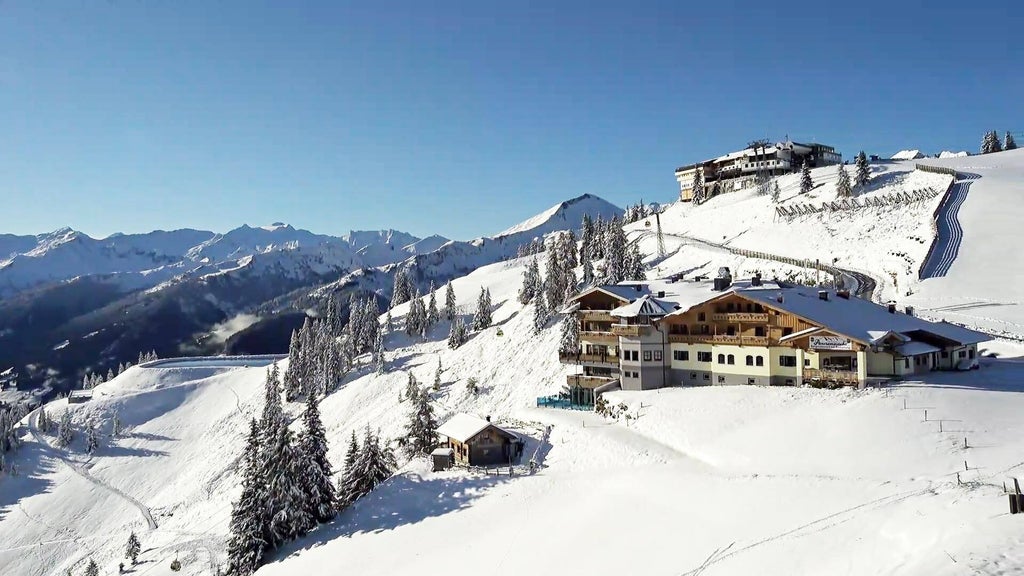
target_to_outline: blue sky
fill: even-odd
[[[94,235],[187,227],[219,230],[282,221],[323,233],[387,227],[464,239],[497,232],[566,198],[592,192],[622,206],[640,199],[670,201],[675,195],[674,166],[740,148],[752,138],[815,140],[833,144],[847,157],[860,149],[886,156],[902,148],[977,150],[984,130],[1024,130],[1020,106],[1024,83],[1021,71],[1024,11],[1020,2],[841,3],[817,2],[424,2],[418,1],[334,2],[110,0],[106,2],[9,0],[0,2],[0,232],[37,233],[68,225]]]

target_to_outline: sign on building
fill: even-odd
[[[810,348],[818,350],[852,350],[852,342],[847,338],[827,335],[823,336],[819,335],[818,336],[812,335],[809,339]]]

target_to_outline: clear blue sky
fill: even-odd
[[[833,143],[847,157],[860,149],[886,156],[902,148],[977,150],[984,130],[1024,130],[1023,2],[649,2],[469,1],[333,2],[140,0],[74,1],[0,0],[0,232],[36,233],[67,225],[94,235],[187,227],[225,231],[238,225],[283,221],[321,233],[392,227],[423,235],[435,232],[461,239],[497,232],[560,201],[589,191],[621,205],[640,199],[670,201],[675,195],[674,166],[737,149],[757,136]]]

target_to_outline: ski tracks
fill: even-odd
[[[958,255],[963,236],[963,230],[958,219],[958,213],[960,208],[966,200],[971,184],[981,176],[977,174],[963,174],[961,179],[954,183],[954,188],[942,205],[936,222],[937,234],[935,241],[935,248],[931,251],[920,276],[923,279],[945,276]]]

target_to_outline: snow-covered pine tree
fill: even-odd
[[[325,396],[335,390],[346,372],[342,363],[342,345],[332,337],[324,343],[323,364],[324,377],[323,380],[324,387],[321,391]]]
[[[139,540],[134,531],[132,531],[129,537],[126,545],[125,558],[131,561],[132,566],[136,564],[138,556],[141,551],[141,545]]]
[[[318,522],[323,523],[334,517],[336,496],[331,479],[332,470],[327,458],[328,448],[325,430],[320,416],[317,399],[311,395],[306,402],[306,407],[303,417],[304,428],[299,437],[298,449],[302,462],[300,478],[305,495],[305,501],[308,513]]]
[[[1016,143],[1014,138],[1010,131],[1006,131],[1004,141],[1002,148],[1007,151],[1016,149],[1017,147]]]
[[[534,307],[533,326],[535,334],[540,332],[546,325],[549,318],[549,313],[543,293],[539,293],[534,299]]]
[[[108,371],[105,378],[105,381],[108,382],[114,378],[115,376],[113,369],[108,369]]]
[[[456,317],[454,321],[451,323],[448,341],[449,348],[456,349],[464,343],[463,336],[463,329],[461,317]]]
[[[285,425],[281,399],[279,372],[276,362],[266,371],[264,395],[264,406],[259,426],[263,436],[263,445],[268,446],[277,439],[277,429]]]
[[[800,184],[800,194],[806,194],[814,187],[811,175],[809,163],[804,159],[801,169]]]
[[[380,311],[375,297],[371,295],[366,300],[362,317],[363,321],[362,338],[363,338],[361,350],[372,350],[376,340],[376,335],[380,330],[379,316]]]
[[[706,192],[704,184],[702,169],[698,168],[695,169],[692,181],[692,201],[697,204],[703,203],[706,199]]]
[[[563,268],[570,269],[574,269],[579,265],[578,254],[578,249],[577,245],[578,241],[574,231],[570,229],[567,233],[562,236],[563,240]]]
[[[116,438],[120,436],[122,429],[122,423],[118,415],[118,411],[115,407],[111,419],[111,437]]]
[[[625,280],[625,264],[627,244],[625,234],[617,216],[610,221],[609,229],[606,235],[605,260],[605,277],[602,281],[607,284],[617,284]]]
[[[438,357],[438,362],[434,377],[433,387],[432,387],[435,392],[440,392],[442,383],[442,377],[441,379],[442,371],[442,367],[440,357]]]
[[[242,491],[238,500],[233,503],[230,523],[229,538],[227,547],[228,565],[227,574],[234,576],[247,576],[253,573],[262,562],[265,552],[273,547],[265,539],[269,529],[264,503],[262,450],[261,445],[263,437],[257,420],[251,419],[248,438],[241,462]]]
[[[862,149],[858,154],[856,158],[856,168],[854,180],[855,186],[858,188],[862,188],[870,181],[870,167],[865,153]]]
[[[84,576],[99,576],[99,571],[98,566],[94,560],[95,559],[90,558],[88,563],[84,572]]]
[[[126,365],[122,362],[118,364],[117,375],[119,375],[123,373],[126,369]]]
[[[74,434],[69,410],[64,410],[61,415],[58,423],[57,432],[57,437],[56,442],[59,447],[66,448],[73,442]]]
[[[588,286],[592,285],[595,279],[593,264],[592,260],[587,249],[581,248],[580,257],[582,261],[582,282],[584,286]]]
[[[375,374],[380,375],[385,374],[385,359],[384,336],[382,331],[378,331],[374,349],[374,358],[373,356],[375,370]]]
[[[384,328],[387,333],[390,333],[393,329],[393,319],[390,307],[386,312],[386,315]]]
[[[363,332],[365,328],[364,318],[365,308],[362,301],[353,293],[350,298],[349,307],[349,313],[348,330],[350,335],[354,338],[357,353],[362,351],[362,345],[364,336]]]
[[[488,294],[482,286],[478,297],[477,306],[472,322],[472,330],[477,331],[488,328],[492,323],[491,312]]]
[[[604,237],[606,226],[602,217],[599,213],[594,221],[593,234],[589,247],[588,245],[590,258],[597,260],[604,258],[604,253],[605,241]]]
[[[315,521],[309,513],[304,498],[301,477],[305,472],[301,467],[302,459],[297,452],[291,430],[284,424],[276,429],[276,436],[270,445],[270,452],[263,480],[266,488],[265,505],[269,519],[265,539],[274,547],[292,540],[305,533],[315,525]]]
[[[393,293],[391,303],[392,308],[408,301],[411,296],[409,289],[410,286],[407,269],[403,267],[396,272],[394,279]]]
[[[549,303],[554,303],[559,302],[564,294],[565,288],[563,264],[561,252],[556,241],[547,254],[545,279],[543,285],[543,289],[546,298]]]
[[[998,135],[997,131],[993,130],[991,133],[992,149],[993,152],[998,152],[1002,151],[1002,145]]]
[[[39,412],[36,421],[36,425],[40,432],[47,434],[52,428],[52,423],[45,409],[45,405],[40,405]]]
[[[559,347],[559,352],[564,355],[576,355],[580,353],[580,339],[579,322],[575,314],[568,313],[564,315],[561,325],[561,337]]]
[[[645,267],[641,253],[639,252],[638,243],[634,242],[627,248],[624,268],[625,280],[638,281],[646,280],[646,276]]]
[[[593,222],[588,213],[584,215],[582,220],[579,253],[580,264],[584,263],[586,258],[591,257],[594,232]]]
[[[303,367],[303,362],[300,349],[300,339],[297,332],[294,329],[291,333],[288,356],[289,360],[288,365],[283,377],[283,384],[285,400],[291,402],[296,400],[301,395],[301,374]]]
[[[444,313],[444,317],[450,322],[454,320],[457,312],[456,308],[457,304],[455,293],[451,282],[449,281],[446,286],[445,300]]]
[[[337,487],[338,509],[340,511],[345,509],[353,503],[358,496],[356,494],[358,486],[356,463],[360,453],[360,448],[355,431],[353,429],[344,460],[343,465],[342,472],[339,478]]]
[[[411,454],[429,454],[436,446],[438,438],[437,433],[438,423],[428,394],[420,391],[413,400],[411,413],[406,428],[405,445]]]
[[[364,495],[369,493],[381,483],[390,477],[396,465],[394,456],[390,449],[382,445],[379,436],[373,434],[367,426],[362,445],[352,468],[355,468],[351,493],[348,496],[353,502]]]
[[[779,201],[781,191],[777,180],[775,180],[772,187],[771,194],[772,201],[777,204]]]
[[[837,184],[836,189],[838,198],[848,198],[852,196],[852,190],[850,178],[844,164],[840,163],[838,166],[837,175]]]
[[[413,400],[417,397],[420,392],[418,382],[413,373],[410,370],[408,377],[404,395],[406,399]]]
[[[530,261],[524,271],[522,283],[518,296],[519,302],[524,305],[530,302],[536,295],[539,290],[540,281],[539,274],[539,265],[535,256]]]
[[[97,430],[93,424],[89,424],[87,429],[86,442],[86,453],[91,455],[99,448],[99,438]]]
[[[436,289],[433,281],[431,281],[429,299],[426,314],[426,323],[428,330],[433,328],[438,322],[440,317],[436,298]]]

